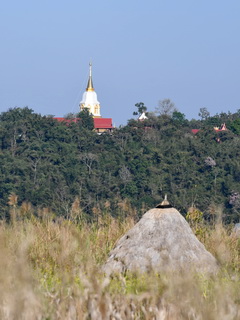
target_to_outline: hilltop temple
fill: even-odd
[[[93,86],[92,75],[92,65],[90,62],[89,67],[89,77],[86,90],[83,94],[82,100],[80,103],[80,111],[85,110],[83,109],[88,109],[89,113],[93,116],[95,130],[99,133],[100,133],[113,130],[112,119],[110,118],[103,118],[101,117],[100,108],[100,103],[97,99],[97,95],[95,91]]]
[[[100,109],[100,104],[98,100],[97,99],[97,95],[95,91],[93,86],[92,75],[92,65],[90,62],[89,66],[90,68],[89,73],[89,77],[86,90],[83,95],[82,100],[80,103],[80,110],[88,109],[89,113],[95,118],[101,118]]]
[[[112,122],[112,118],[103,118],[101,117],[100,108],[100,103],[97,99],[97,95],[95,91],[93,86],[92,75],[92,65],[90,62],[89,67],[89,77],[86,90],[83,94],[82,100],[81,101],[79,105],[81,111],[85,109],[87,109],[92,116],[93,117],[94,125],[94,129],[100,134],[104,132],[111,132],[114,127],[113,128]],[[62,122],[76,122],[80,119],[71,119],[71,120],[63,118],[55,118],[57,121]]]

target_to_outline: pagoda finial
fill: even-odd
[[[92,79],[92,63],[90,60],[89,67],[89,77],[87,86],[86,91],[94,91]]]
[[[91,78],[92,75],[92,62],[90,60],[89,65],[89,70],[90,68],[89,72]]]
[[[167,199],[167,194],[165,194],[164,200],[159,204],[155,207],[158,208],[172,208],[172,207],[168,200]]]

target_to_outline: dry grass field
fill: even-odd
[[[210,227],[206,225],[198,215],[192,213],[188,215],[189,222],[200,240],[204,243],[206,247],[218,260],[220,267],[219,273],[215,276],[209,276],[198,274],[181,275],[177,274],[130,274],[107,277],[101,272],[101,266],[118,238],[133,226],[135,211],[131,209],[129,215],[123,219],[112,218],[108,212],[101,212],[95,209],[95,222],[87,223],[76,202],[70,211],[68,220],[52,218],[52,213],[47,209],[39,209],[38,218],[32,216],[32,209],[30,204],[25,203],[18,207],[13,197],[9,202],[11,209],[11,219],[9,223],[1,222],[0,229],[0,319],[45,320],[100,319],[170,319],[196,319],[200,320],[220,319],[227,320],[240,318],[240,240],[218,221]]]

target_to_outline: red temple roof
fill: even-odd
[[[93,119],[94,121],[94,128],[97,129],[112,129],[113,127],[112,123],[112,119],[110,118],[95,118]]]
[[[54,117],[53,119],[57,120],[59,122],[72,123],[72,122],[76,123],[80,120],[77,118],[72,119],[68,119],[61,117]]]
[[[93,118],[94,122],[94,128],[97,129],[113,129],[112,120],[112,118]],[[69,119],[68,119],[61,117],[54,117],[53,119],[57,120],[58,122],[71,123],[73,122],[76,123],[80,120],[79,118]]]
[[[222,127],[216,127],[212,128],[217,132],[222,131],[227,131],[228,130],[225,123],[224,123],[220,126]],[[197,134],[200,130],[201,129],[191,129],[191,131],[193,134]]]
[[[197,134],[200,130],[201,129],[193,129],[191,130],[193,134]]]

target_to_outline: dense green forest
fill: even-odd
[[[42,116],[27,108],[15,108],[0,114],[0,202],[1,216],[6,217],[8,210],[9,195],[14,194],[18,195],[18,203],[30,202],[36,210],[41,207],[49,208],[59,215],[66,217],[75,199],[79,199],[81,207],[90,218],[96,210],[112,209],[115,215],[123,211],[117,209],[124,203],[140,210],[153,207],[167,194],[172,204],[185,215],[190,206],[195,206],[204,212],[205,217],[210,219],[213,206],[222,205],[226,222],[238,222],[240,209],[240,112],[218,114],[212,117],[203,115],[201,120],[186,120],[182,113],[175,111],[171,115],[163,114],[157,116],[149,113],[149,119],[142,122],[131,119],[126,126],[114,130],[111,134],[107,133],[100,135],[91,130],[81,122],[68,124],[60,123],[50,117]],[[217,132],[213,130],[213,126],[219,126],[225,122],[229,130]],[[190,131],[196,128],[201,129],[196,135]]]

